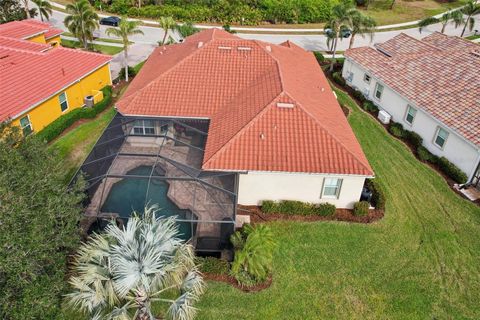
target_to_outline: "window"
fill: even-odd
[[[378,83],[377,83],[375,88],[375,92],[374,95],[376,99],[380,100],[383,92],[384,86]]]
[[[322,197],[327,198],[338,198],[339,196],[342,183],[343,179],[333,178],[325,178],[324,180],[324,184],[323,188]]]
[[[26,136],[32,133],[33,131],[31,123],[28,115],[20,119],[20,125],[23,132],[24,136]]]
[[[417,112],[417,110],[409,105],[407,107],[407,112],[405,117],[405,121],[411,125],[413,122]]]
[[[62,113],[63,112],[65,112],[68,108],[68,104],[67,97],[65,92],[64,92],[59,95],[59,101]]]
[[[366,83],[370,83],[371,78],[370,75],[366,74],[364,76],[364,80]]]
[[[449,135],[449,133],[445,130],[439,127],[436,134],[434,141],[435,145],[443,149],[444,146]]]
[[[134,124],[133,131],[134,134],[141,135],[155,135],[155,132],[154,121],[150,120],[136,120]]]
[[[346,73],[347,78],[346,76],[346,79],[348,82],[352,82],[353,80],[353,76],[354,76],[353,72],[349,71]]]

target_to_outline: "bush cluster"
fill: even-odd
[[[325,58],[321,52],[315,51],[313,52],[315,57],[317,61],[320,65],[325,62]]]
[[[78,108],[71,111],[60,117],[48,125],[43,129],[39,132],[38,132],[36,136],[43,141],[49,142],[58,137],[61,133],[72,125],[77,121],[81,119],[90,119],[95,117],[99,113],[105,110],[111,104],[112,98],[112,86],[108,86],[102,89],[104,95],[104,99],[95,105],[91,108]]]
[[[220,259],[213,257],[195,257],[196,263],[199,267],[200,271],[204,273],[208,273],[220,275],[228,275],[228,274],[230,270],[230,265],[228,261],[221,259]]]
[[[403,124],[397,123],[396,123],[392,121],[389,126],[388,129],[390,133],[394,136],[398,138],[404,138],[406,134],[405,135],[405,130],[402,125]]]
[[[312,215],[329,216],[335,214],[336,209],[335,205],[329,203],[325,203],[315,204],[292,200],[283,200],[279,201],[263,200],[261,210],[265,213],[276,213],[304,215]]]
[[[128,15],[134,17],[143,17],[157,19],[162,16],[170,16],[179,21],[206,22],[212,22],[224,24],[235,24],[254,25],[263,21],[273,23],[307,23],[324,22],[329,18],[332,6],[335,1],[331,0],[270,0],[248,1],[210,0],[164,0],[161,5],[156,5],[155,0],[147,0],[143,1],[144,6],[139,8],[132,2],[128,0],[114,0],[107,11],[123,15]]]
[[[362,107],[365,111],[376,114],[379,110],[377,106],[372,102],[367,100],[362,105]]]
[[[363,216],[368,215],[368,213],[370,205],[368,201],[359,201],[354,204],[353,211],[353,215],[358,216]]]
[[[358,90],[354,90],[352,93],[353,97],[357,100],[361,102],[361,104],[365,103],[367,100],[362,92]]]
[[[338,84],[343,87],[346,86],[346,81],[343,77],[341,73],[342,72],[334,72],[332,75],[333,80]]]
[[[136,71],[133,67],[129,66],[128,67],[128,72],[129,78],[131,78],[135,77],[136,73]],[[118,79],[120,80],[124,80],[125,78],[125,67],[122,67],[119,72]]]
[[[367,187],[372,193],[372,197],[371,201],[373,206],[377,209],[381,210],[385,210],[386,200],[385,194],[383,189],[376,179],[367,179],[366,182]]]
[[[438,160],[437,164],[441,171],[446,175],[453,180],[458,183],[465,183],[468,179],[467,175],[456,166],[452,163],[446,158],[441,156]]]

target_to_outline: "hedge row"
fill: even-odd
[[[440,170],[447,176],[453,180],[458,183],[465,183],[468,178],[465,173],[447,159],[444,157],[439,157],[433,154],[426,149],[423,145],[423,139],[415,132],[404,129],[400,123],[391,122],[388,129],[390,133],[396,137],[401,139],[408,143],[413,147],[418,158],[422,161],[430,163],[437,165]]]
[[[261,210],[265,213],[277,213],[303,215],[315,215],[326,216],[333,215],[336,209],[335,205],[328,203],[315,204],[298,201],[290,200],[273,201],[269,200],[264,200],[262,203]]]
[[[220,275],[228,275],[230,270],[230,265],[228,261],[221,259],[220,259],[213,257],[202,257],[199,256],[195,257],[196,264],[199,265],[199,270],[204,273],[208,273]]]
[[[53,140],[57,137],[64,131],[72,125],[77,121],[81,119],[90,119],[95,117],[99,113],[105,110],[111,104],[112,100],[112,86],[108,86],[104,88],[103,87],[102,91],[104,95],[104,99],[95,105],[91,108],[78,108],[71,111],[60,117],[48,125],[43,129],[37,133],[37,137],[47,142],[47,143]]]

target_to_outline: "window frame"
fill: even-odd
[[[381,101],[382,95],[383,97],[384,86],[385,85],[383,85],[378,82],[377,82],[375,86],[374,95],[373,95],[376,100]],[[377,97],[377,92],[380,91],[380,97]],[[379,90],[379,87],[381,87],[381,90]]]
[[[405,122],[411,126],[412,126],[415,120],[418,110],[409,104],[407,106],[406,113],[404,118]],[[411,115],[409,111],[412,110],[414,111],[414,113],[412,117],[412,121],[410,123],[408,120],[408,116]]]
[[[157,133],[156,132],[155,124],[154,120],[146,119],[139,119],[135,120],[131,131],[134,135],[153,136]],[[151,121],[152,123],[152,125],[151,126],[147,126],[145,125],[145,121]],[[153,129],[153,133],[149,132],[147,134],[147,129]],[[140,132],[135,132],[136,129],[140,129],[142,131]],[[141,121],[141,125],[137,124]]]
[[[34,131],[33,130],[33,126],[30,119],[29,115],[27,114],[19,119],[19,124],[23,134],[25,136],[31,135]],[[24,126],[22,124],[22,119],[26,119],[25,118],[28,120],[28,124]],[[28,127],[30,127],[30,132],[27,134],[26,135],[24,129]]]
[[[347,76],[346,81],[350,83],[354,82],[353,81],[354,73],[351,71],[347,71]]]
[[[371,82],[371,77],[368,73],[364,73],[364,77],[363,78],[364,82],[366,82],[368,84],[372,83]],[[368,76],[368,80],[366,79]]]
[[[66,91],[63,92],[58,95],[58,99],[60,107],[62,113],[65,113],[69,108],[68,97]],[[62,103],[67,103],[66,104],[66,107],[63,111]],[[65,99],[63,102],[61,100],[61,96],[64,95]]]
[[[321,193],[321,197],[319,198],[326,199],[339,199],[341,192],[341,191],[343,184],[343,178],[331,177],[326,177],[323,179],[323,183]],[[325,194],[325,189],[328,188],[335,188],[335,195]],[[334,185],[327,185],[327,180],[336,180],[338,184]]]
[[[448,140],[450,133],[450,132],[442,127],[438,126],[435,132],[435,134],[433,140],[433,144],[437,147],[443,151]],[[437,138],[439,137],[444,140],[443,145],[441,145],[437,144]],[[446,137],[444,138],[440,136],[440,132],[442,131],[446,133]]]

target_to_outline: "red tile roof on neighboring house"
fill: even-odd
[[[364,47],[350,49],[345,52],[345,57],[354,61],[419,108],[424,110],[475,145],[480,146],[480,45],[474,43],[458,37],[453,37],[438,33],[434,33],[424,38],[418,40],[404,34],[399,35],[374,48]]]
[[[27,39],[37,35],[44,34],[46,39],[56,36],[60,35],[63,31],[59,29],[52,27],[50,24],[39,21],[32,19],[27,19],[29,20],[15,21],[11,22],[0,25],[0,36],[21,39]]]
[[[1,95],[0,106],[0,121],[10,118],[14,118],[70,85],[109,62],[113,57],[104,55],[59,47],[54,48],[47,45],[40,45],[24,40],[11,39],[10,41],[0,37],[0,91]],[[38,50],[43,47],[48,50]]]
[[[344,174],[371,176],[373,172],[314,56],[289,42],[277,45],[251,40],[244,40],[218,29],[210,29],[188,37],[184,43],[160,47],[153,52],[139,74],[133,81],[117,105],[117,109],[124,115],[162,117],[193,117],[211,119],[203,162],[203,170],[302,172],[309,173]]]

